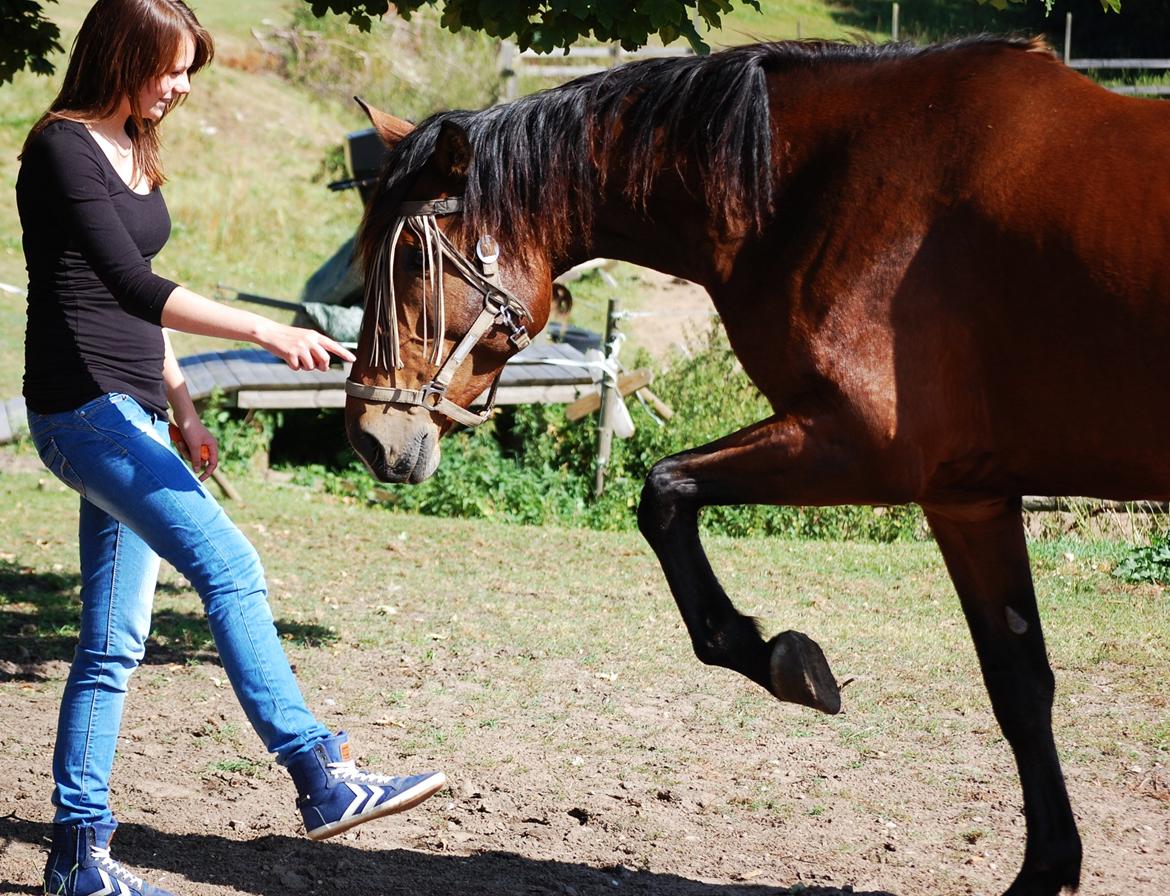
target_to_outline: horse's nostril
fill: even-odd
[[[362,432],[358,452],[366,461],[372,469],[377,470],[385,469],[386,464],[385,449],[381,442],[372,435],[366,432]]]

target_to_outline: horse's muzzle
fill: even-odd
[[[351,445],[375,478],[382,482],[417,484],[429,478],[437,468],[441,455],[438,427],[426,418],[420,420],[416,415],[396,413],[392,414],[374,413],[351,418],[347,415],[347,434]]]

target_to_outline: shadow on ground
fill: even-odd
[[[48,661],[71,661],[77,638],[80,603],[78,596],[81,576],[77,573],[43,572],[8,561],[0,561],[0,680],[40,681],[45,679],[41,666]],[[157,664],[218,661],[206,620],[202,613],[165,609],[154,612],[144,665]],[[336,640],[336,633],[323,626],[277,619],[276,626],[279,633],[299,643],[316,646]],[[188,587],[160,581],[156,594],[176,595],[188,592]]]
[[[712,884],[675,875],[528,858],[517,854],[496,851],[464,856],[397,849],[370,851],[333,843],[313,843],[304,839],[272,835],[241,842],[215,836],[164,834],[142,825],[122,825],[117,836],[117,858],[138,870],[153,868],[178,874],[194,884],[220,885],[258,896],[289,896],[296,893],[405,894],[412,896],[498,896],[619,893],[657,896],[895,896],[882,890],[864,892],[798,884],[787,886],[745,883]],[[9,816],[0,819],[0,849],[15,841],[41,846],[50,835],[50,825]],[[16,894],[40,894],[40,888],[0,881],[0,891]]]

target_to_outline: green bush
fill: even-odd
[[[1130,552],[1114,569],[1115,576],[1129,582],[1138,583],[1150,583],[1170,586],[1170,531],[1150,539],[1151,543],[1148,547],[1137,548]]]
[[[300,468],[298,480],[402,510],[434,515],[500,519],[528,524],[552,523],[610,530],[633,529],[642,486],[650,467],[661,458],[711,441],[769,414],[770,408],[741,369],[720,326],[715,328],[701,349],[655,378],[654,391],[677,412],[666,426],[659,425],[633,398],[628,401],[637,429],[632,439],[615,441],[602,497],[592,498],[596,441],[595,418],[570,424],[561,405],[536,405],[502,408],[488,425],[449,436],[443,443],[443,459],[435,476],[420,485],[386,485],[375,482],[356,459],[340,470],[317,466]],[[729,506],[705,508],[700,519],[705,530],[736,536],[781,536],[797,538],[897,540],[919,537],[924,529],[918,508]]]
[[[217,387],[208,398],[201,411],[201,419],[218,442],[220,467],[226,472],[237,472],[245,470],[259,463],[265,463],[275,430],[280,426],[282,419],[280,412],[255,411],[243,412],[230,404],[222,390]]]

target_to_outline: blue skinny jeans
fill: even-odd
[[[200,595],[224,670],[249,720],[268,750],[284,765],[331,733],[308,711],[274,627],[263,570],[256,551],[170,445],[166,419],[149,412],[128,395],[111,392],[70,411],[44,415],[28,413],[32,439],[43,462],[61,481],[81,494],[79,534],[82,603],[79,641],[62,697],[53,764],[56,823],[113,823],[107,791],[129,678],[144,655],[160,556],[187,578]]]

